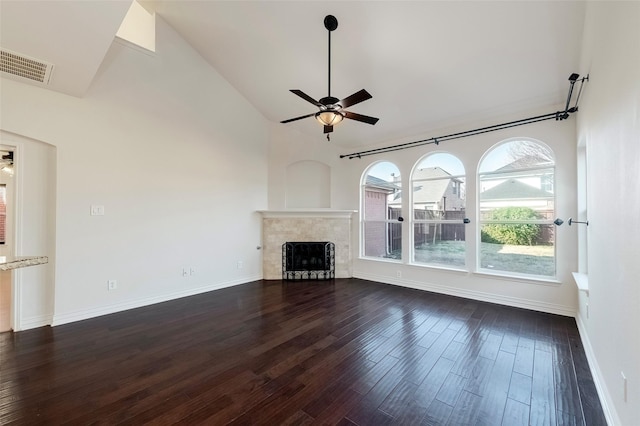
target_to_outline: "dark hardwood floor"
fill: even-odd
[[[0,335],[0,424],[184,424],[289,425],[298,424],[380,425],[391,424],[426,425],[606,425],[574,319],[354,279],[338,279],[334,281],[304,282],[260,281],[71,324]]]

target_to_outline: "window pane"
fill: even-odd
[[[412,174],[413,257],[412,262],[443,266],[465,267],[465,227],[464,223],[466,190],[463,164],[458,158],[451,154],[445,153],[435,153],[428,155],[419,161]]]
[[[484,224],[481,228],[480,261],[480,267],[493,270],[534,275],[555,276],[555,254],[554,243],[555,237],[553,225],[527,224]]]
[[[421,263],[437,264],[449,266],[459,266],[463,267],[465,264],[465,226],[462,222],[458,224],[446,223],[414,223],[414,261]]]
[[[378,221],[368,221],[364,223],[364,240],[365,244],[364,251],[365,256],[395,259],[401,259],[402,249],[402,225],[399,221],[394,223]]]
[[[364,220],[383,220],[388,219],[389,207],[401,208],[400,174],[397,168],[393,163],[385,162],[375,164],[369,170],[365,178],[364,191]]]
[[[554,159],[552,151],[546,146],[538,142],[527,140],[522,140],[518,141],[513,141],[501,144],[495,147],[483,157],[479,170],[480,173],[492,172],[496,171],[505,172],[512,170],[549,166],[554,164]]]
[[[545,212],[554,211],[553,169],[546,168],[539,170],[531,170],[514,173],[505,173],[480,176],[480,206],[482,212],[511,206],[527,207],[539,212],[544,215]]]
[[[363,218],[362,226],[363,238],[362,253],[364,256],[393,259],[400,259],[402,246],[401,223],[396,221],[402,216],[401,182],[399,169],[391,162],[379,162],[369,168],[364,178],[362,193],[363,198],[362,202]]]
[[[465,174],[465,170],[461,161],[453,155],[448,153],[435,153],[429,155],[420,161],[413,174],[413,179],[421,179],[419,171],[423,170],[423,169],[438,168],[445,171],[450,175],[456,176]]]
[[[551,277],[555,275],[555,237],[552,222],[555,215],[554,172],[554,159],[552,151],[544,144],[530,140],[517,140],[501,144],[490,150],[483,159],[479,168],[480,246],[478,251],[480,267],[491,270],[522,274],[545,276]]]
[[[456,219],[464,217],[465,201],[466,191],[464,178],[456,177],[457,178],[436,179],[414,182],[413,187],[413,204],[414,220]]]
[[[364,220],[384,220],[392,218],[389,214],[393,211],[401,211],[401,204],[402,202],[399,189],[392,192],[366,186],[364,190]]]

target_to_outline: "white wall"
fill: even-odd
[[[349,183],[335,179],[336,169],[344,160],[339,159],[339,147],[326,140],[326,136],[322,132],[322,128],[319,124],[317,136],[307,136],[278,123],[272,123],[270,127],[270,139],[268,157],[269,164],[268,201],[270,210],[280,210],[290,207],[328,208],[339,209],[337,197],[340,197],[340,188]],[[330,181],[330,192],[319,194],[317,199],[300,199],[296,196],[294,205],[289,205],[287,198],[287,192],[291,189],[299,190],[298,182],[289,182],[287,172],[291,166],[297,163],[310,161],[322,165],[320,169],[316,167],[309,169],[309,174],[305,177],[296,172],[290,179],[303,180],[309,184],[315,181]],[[324,170],[326,165],[331,174],[327,177]],[[305,206],[301,204],[310,204]]]
[[[266,193],[268,126],[263,117],[162,20],[157,18],[156,54],[152,56],[114,42],[86,96],[80,99],[2,79],[2,129],[51,144],[57,148],[56,241],[54,325],[66,322],[261,278],[261,253],[256,249],[261,237],[261,217],[255,211],[267,207]],[[91,204],[105,205],[105,216],[89,216]],[[118,280],[118,290],[106,291],[109,279]],[[182,278],[182,267],[193,268],[194,274]],[[244,268],[236,269],[238,260],[243,261]]]
[[[286,208],[330,208],[331,172],[329,166],[318,161],[310,160],[303,160],[288,165],[286,169]]]
[[[640,66],[640,2],[588,2],[582,58],[582,72],[591,75],[580,108],[578,126],[578,140],[586,145],[587,167],[588,250],[586,250],[589,287],[589,297],[580,299],[578,319],[592,369],[605,399],[606,411],[614,425],[640,425],[640,273],[640,222],[638,218],[640,210]],[[625,402],[622,373],[628,378],[627,399]]]

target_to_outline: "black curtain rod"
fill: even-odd
[[[434,144],[438,145],[440,142],[462,138],[505,129],[552,119],[559,121],[566,119],[572,114],[578,111],[578,102],[584,81],[589,79],[588,75],[580,80],[581,83],[578,95],[574,107],[569,107],[574,85],[579,76],[577,74],[573,74],[569,77],[570,85],[566,106],[564,111],[559,111],[500,124],[459,132],[437,137],[433,137],[416,141],[379,148],[341,155],[340,158],[346,158],[350,159],[411,148],[430,144]]]

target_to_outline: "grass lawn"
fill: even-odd
[[[481,243],[481,250],[480,263],[482,268],[493,270],[545,276],[551,276],[555,275],[554,247],[549,245],[527,246],[509,245],[486,243]],[[433,244],[425,244],[415,248],[415,261],[420,262],[464,267],[465,263],[465,241],[441,241]]]

